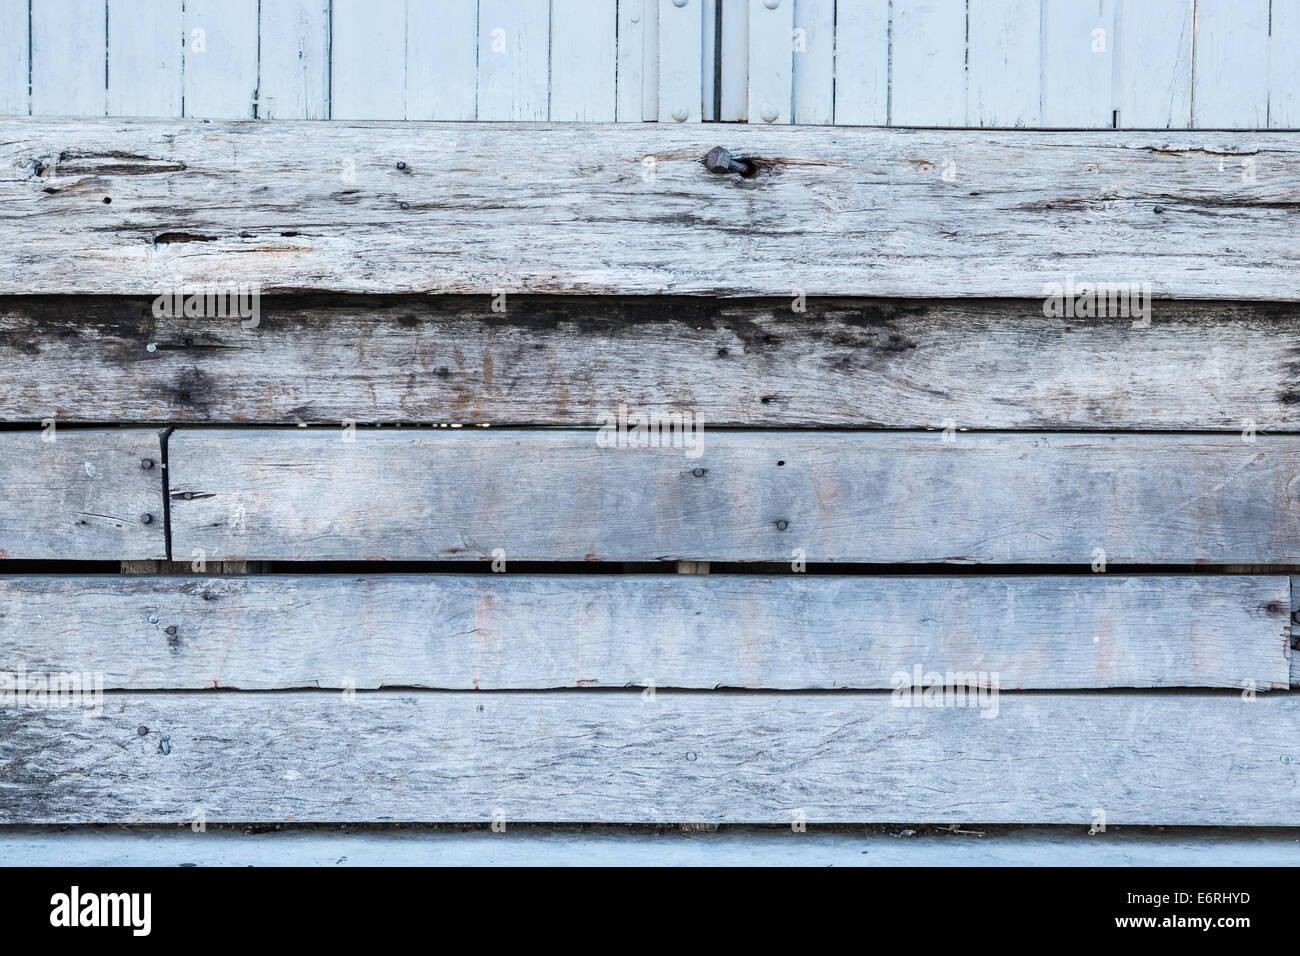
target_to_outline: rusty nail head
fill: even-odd
[[[1154,214],[1161,214],[1165,211],[1164,207],[1160,205],[1156,205],[1153,209]]]
[[[736,172],[743,175],[751,171],[749,166],[739,161],[727,150],[720,146],[716,146],[703,157],[703,164],[709,172],[717,174]]]
[[[148,513],[144,513],[139,516],[139,520],[144,524],[149,524],[152,520],[152,515]]]
[[[403,161],[398,161],[396,165],[397,169],[402,170],[406,170],[406,163]]]
[[[140,725],[137,729],[137,734],[142,737],[147,735],[149,731],[147,726]]]
[[[166,634],[174,636],[177,632],[177,626],[168,626],[165,630]]]
[[[788,522],[784,520],[779,520],[775,523],[778,530],[782,531],[786,530],[788,526]]]
[[[145,458],[141,460],[141,465],[142,469],[148,470],[152,468],[154,464],[153,459]]]
[[[705,469],[696,467],[693,471],[693,475],[698,478],[703,476],[705,473]]]

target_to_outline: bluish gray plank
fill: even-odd
[[[0,5],[0,116],[16,116],[30,114],[29,88],[30,84],[29,7],[27,0],[8,0]]]
[[[39,431],[0,433],[0,497],[6,504],[0,511],[0,559],[117,560],[166,558],[161,446],[157,433],[150,431],[83,431],[61,428],[56,423]]]
[[[748,432],[682,429],[656,434],[657,447],[638,447],[616,411],[605,430],[508,431],[490,430],[407,431],[330,429],[178,430],[169,439],[172,540],[179,555],[197,548],[230,560],[294,559],[488,560],[501,548],[509,560],[622,561],[701,560],[792,560],[888,563],[1242,564],[1300,563],[1300,438],[1284,437],[1027,434]]]
[[[31,4],[30,35],[31,112],[35,115],[56,116],[103,116],[106,111],[106,3],[102,0],[62,0],[62,2],[35,2]]]
[[[253,118],[257,92],[258,64],[258,0],[186,0],[184,8],[187,39],[184,54],[184,108],[186,117],[241,119]]]
[[[508,824],[502,829],[427,826],[281,827],[264,831],[216,824],[196,833],[191,827],[0,827],[0,857],[13,866],[428,866],[740,866],[1292,866],[1300,852],[1300,836],[1291,828],[1155,828],[1109,827],[1105,833],[1090,834],[1088,826],[964,827],[961,833],[916,826],[866,827],[811,826],[799,833],[791,827],[728,826],[713,832],[686,832],[655,827]]]
[[[0,708],[1,823],[147,822],[280,822],[406,821],[806,823],[925,821],[935,823],[1060,823],[1122,825],[1296,825],[1300,820],[1296,754],[1300,695],[1203,691],[1054,692],[1001,695],[997,707],[898,707],[891,692],[790,693],[658,691],[651,699],[641,691],[469,692],[117,692],[105,696],[102,714],[78,706]]]
[[[1079,576],[945,579],[789,575],[773,578],[725,575],[549,576],[497,575],[267,576],[239,578],[0,577],[0,671],[97,673],[108,690],[420,687],[477,690],[620,687],[791,689],[891,689],[941,674],[1006,690],[1120,687],[1224,687],[1262,691],[1289,686],[1290,583],[1286,577]]]
[[[520,161],[518,129],[489,124],[408,125],[63,121],[0,120],[0,227],[11,240],[0,247],[0,293],[137,293],[164,284],[257,282],[263,291],[452,292],[492,295],[494,291],[625,294],[770,295],[827,295],[1043,297],[1074,282],[1114,284],[1156,297],[1300,300],[1300,261],[1290,200],[1300,186],[1296,133],[1059,133],[728,127],[726,147],[760,167],[753,178],[710,173],[699,160],[717,143],[718,131],[671,124],[553,124],[529,129],[529,161]],[[1248,158],[1255,164],[1255,180],[1222,174],[1222,164]],[[237,222],[230,215],[230,195],[244,196]]]
[[[329,117],[330,39],[330,0],[276,0],[259,4],[258,117],[264,119],[325,119]]]
[[[107,111],[109,115],[128,117],[178,117],[182,115],[183,79],[183,53],[186,42],[182,0],[108,0],[108,23]]]

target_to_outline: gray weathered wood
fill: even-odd
[[[1249,443],[1237,436],[909,433],[732,432],[707,429],[707,421],[693,458],[684,447],[601,447],[598,429],[557,431],[328,429],[177,430],[169,440],[172,539],[179,556],[198,548],[223,559],[397,559],[490,560],[498,548],[511,560],[793,560],[854,562],[1049,563],[1088,565],[1102,556],[1109,564],[1300,564],[1300,437],[1258,435]]]
[[[641,691],[435,692],[120,693],[105,695],[102,716],[88,715],[81,707],[0,708],[0,823],[189,822],[200,812],[207,821],[503,821],[820,822],[1091,823],[1102,810],[1107,824],[1300,824],[1296,753],[1300,719],[1300,695],[1201,691],[1057,692],[1000,694],[997,711],[974,707],[895,707],[892,692],[791,693],[662,691],[647,701]]]
[[[1011,690],[1121,687],[1287,688],[1290,590],[1287,577],[1073,576],[958,579],[789,575],[777,579],[697,574],[667,577],[464,575],[357,577],[322,575],[225,578],[0,577],[0,671],[100,673],[105,689],[248,689],[417,687],[484,690],[643,686],[661,688],[884,689],[913,684],[915,668]]]
[[[56,422],[53,430],[0,433],[0,559],[127,560],[166,557],[160,437],[153,431],[81,431],[59,428]],[[145,458],[153,463],[150,469],[141,467]]]
[[[947,420],[962,428],[1178,429],[1264,432],[1295,428],[1300,376],[1292,352],[1300,336],[1300,305],[1157,302],[1150,329],[1132,329],[1130,320],[1048,319],[1037,301],[807,300],[805,313],[792,311],[792,301],[584,297],[509,298],[506,313],[492,313],[490,297],[417,298],[264,299],[256,330],[228,318],[153,318],[150,299],[13,297],[0,300],[0,420],[29,422],[47,412],[80,422],[341,423],[592,424],[620,403],[646,411],[694,410],[710,425],[942,427]]]
[[[449,292],[677,293],[735,295],[1043,296],[1045,284],[1073,276],[1092,282],[1150,282],[1155,296],[1292,300],[1300,297],[1300,249],[1295,242],[1294,197],[1300,189],[1300,135],[1276,132],[1067,132],[696,127],[672,122],[654,125],[324,124],[9,120],[0,124],[0,293],[135,293],[172,282],[261,283],[264,291]],[[764,160],[753,179],[708,173],[698,160],[720,140],[736,153]],[[1224,159],[1248,154],[1256,162],[1253,181],[1221,172]]]
[[[1293,652],[1291,656],[1291,685],[1300,687],[1300,654],[1295,652],[1294,645],[1300,642],[1296,639],[1300,637],[1300,578],[1293,577],[1291,581],[1292,591],[1292,638]]]

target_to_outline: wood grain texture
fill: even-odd
[[[881,689],[913,685],[915,668],[997,685],[1001,690],[1148,687],[1286,688],[1290,684],[1288,577],[1117,576],[984,578],[680,575],[657,577],[493,575],[263,576],[229,578],[0,577],[0,671],[102,673],[104,689],[156,690],[422,687],[483,690],[653,686],[658,688]]]
[[[1300,184],[1300,137],[1290,133],[1051,133],[798,128],[726,128],[725,146],[772,163],[754,179],[708,173],[699,161],[721,133],[687,124],[517,127],[485,124],[222,123],[0,120],[0,227],[10,239],[0,251],[0,293],[137,293],[175,282],[260,282],[263,291],[458,292],[665,293],[745,295],[1042,296],[1046,285],[1072,275],[1094,282],[1150,282],[1154,296],[1292,300],[1300,297],[1293,201]],[[1225,154],[1251,154],[1257,174],[1250,182],[1219,170]]]
[[[160,439],[151,431],[74,431],[55,427],[51,441],[42,440],[46,432],[0,432],[0,533],[0,559],[124,560],[166,558]],[[153,462],[150,469],[142,468],[144,458]],[[151,517],[147,524],[140,519],[145,513]]]
[[[1294,345],[1300,338],[1300,305],[1156,302],[1151,328],[1133,329],[1129,320],[1045,319],[1038,301],[806,300],[806,312],[793,312],[791,300],[713,300],[698,298],[510,297],[506,313],[493,313],[490,297],[263,298],[258,328],[221,318],[153,318],[150,298],[16,297],[0,300],[0,420],[30,423],[52,414],[61,421],[188,423],[465,423],[591,425],[620,404],[649,411],[693,410],[711,425],[936,427],[1009,428],[1245,430],[1252,421],[1259,432],[1295,429],[1300,388]]]
[[[1292,632],[1291,677],[1291,686],[1300,686],[1300,653],[1296,653],[1296,645],[1300,643],[1300,578],[1294,577],[1291,579],[1292,593],[1292,611],[1291,628]]]
[[[172,539],[178,555],[198,548],[226,560],[302,559],[488,560],[501,548],[510,560],[665,561],[790,561],[796,548],[811,562],[1091,563],[1100,549],[1112,564],[1300,564],[1300,439],[1289,437],[1106,435],[987,433],[899,433],[733,432],[707,429],[699,443],[693,448],[661,447],[600,447],[597,429],[532,431],[482,430],[396,431],[333,429],[177,430],[169,439]]]
[[[560,691],[546,693],[377,691],[350,695],[328,692],[121,693],[105,695],[103,716],[88,716],[80,707],[0,709],[1,823],[189,822],[199,810],[208,822],[303,821],[528,821],[789,823],[801,815],[808,822],[1090,823],[1100,808],[1108,824],[1296,825],[1300,820],[1295,753],[1300,721],[1300,695],[1263,693],[1250,702],[1233,692],[1078,692],[1003,694],[995,719],[989,709],[893,707],[890,692],[794,693],[660,691],[649,701],[640,692]]]

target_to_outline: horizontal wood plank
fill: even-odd
[[[152,431],[61,430],[56,422],[40,431],[0,433],[0,559],[122,560],[167,558],[160,435]]]
[[[178,429],[169,440],[172,549],[182,560],[199,548],[212,560],[491,560],[499,550],[507,560],[665,561],[669,560],[1067,564],[1300,564],[1300,437],[1035,434],[744,432],[707,429],[688,447],[600,447],[620,440],[615,430]]]
[[[224,821],[762,822],[1078,823],[1134,824],[1293,825],[1300,823],[1295,753],[1300,725],[1300,696],[1206,691],[1052,692],[999,695],[997,707],[900,707],[891,692],[797,693],[660,691],[650,701],[637,691],[471,692],[336,692],[109,693],[99,717],[78,707],[0,708],[0,823],[26,823]]]
[[[1065,132],[697,127],[681,124],[532,125],[146,121],[13,119],[0,124],[0,293],[138,293],[173,283],[260,283],[265,291],[659,293],[722,295],[1043,296],[1045,283],[1066,281],[1067,273],[1090,282],[1150,282],[1154,295],[1181,298],[1293,300],[1300,296],[1300,251],[1294,241],[1294,197],[1300,188],[1300,135],[1276,132]],[[716,144],[757,162],[754,178],[709,173],[699,161]],[[1233,160],[1253,158],[1253,176],[1243,177]]]
[[[691,411],[711,425],[936,427],[1113,429],[1270,430],[1294,428],[1300,400],[1300,367],[1292,355],[1300,333],[1300,304],[1159,302],[1150,328],[1134,329],[1130,320],[1045,318],[1038,300],[901,300],[808,299],[801,313],[787,300],[569,296],[512,298],[505,313],[492,313],[490,297],[275,297],[263,299],[259,326],[245,329],[237,318],[153,317],[152,300],[111,297],[10,297],[0,301],[0,419],[27,422],[46,415],[78,422],[239,423],[463,423],[589,425],[621,403],[643,411]]]
[[[105,689],[249,689],[418,687],[474,690],[645,686],[686,688],[885,689],[913,684],[916,674],[963,674],[970,684],[995,683],[1003,690],[1121,687],[1288,687],[1290,590],[1287,577],[1086,576],[991,578],[648,576],[403,575],[372,577],[274,575],[244,578],[0,578],[0,669],[101,674]]]

